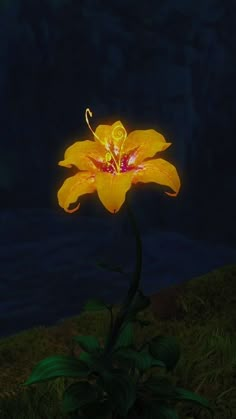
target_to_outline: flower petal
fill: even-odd
[[[96,134],[95,139],[95,141],[99,142],[105,146],[106,150],[109,150],[109,145],[114,145],[120,148],[119,146],[126,137],[127,134],[125,129],[123,125],[120,121],[117,121],[111,125],[100,125],[96,128],[95,133]],[[96,135],[99,139],[99,140],[96,138]]]
[[[57,194],[59,204],[65,211],[70,213],[74,212],[79,208],[80,204],[79,204],[72,210],[68,210],[70,204],[75,203],[80,196],[88,193],[92,193],[96,190],[95,181],[95,177],[93,173],[87,172],[80,172],[75,175],[66,179]]]
[[[167,143],[163,135],[152,129],[146,130],[135,130],[130,133],[127,138],[124,144],[124,152],[126,153],[131,152],[129,151],[138,147],[133,156],[132,163],[137,164],[141,163],[145,159],[154,156],[158,152],[166,150],[172,143]]]
[[[88,170],[92,171],[96,169],[96,167],[92,161],[88,158],[91,157],[96,160],[103,161],[105,154],[105,147],[100,144],[93,141],[86,140],[84,141],[80,141],[76,142],[71,146],[66,149],[63,162],[59,160],[58,165],[70,168],[74,165],[81,170]]]
[[[175,193],[165,192],[167,195],[174,196],[178,194],[180,187],[180,179],[175,166],[166,161],[162,159],[154,159],[141,163],[143,164],[139,165],[143,168],[134,172],[132,183],[142,182],[145,183],[153,182],[170,187]]]
[[[132,182],[132,178],[133,174],[131,171],[124,173],[117,174],[113,174],[102,172],[96,172],[96,182],[97,192],[100,200],[104,206],[109,212],[114,213],[119,211],[125,200],[126,192],[130,189]]]

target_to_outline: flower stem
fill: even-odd
[[[115,320],[113,328],[110,330],[104,350],[104,352],[106,355],[110,353],[115,345],[120,333],[122,327],[128,315],[132,305],[132,303],[139,289],[139,285],[141,277],[142,265],[142,244],[140,235],[134,215],[130,206],[127,200],[127,210],[130,221],[132,226],[136,241],[136,263],[129,289],[127,295]]]

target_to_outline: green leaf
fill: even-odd
[[[168,372],[174,369],[180,357],[180,349],[176,339],[173,337],[159,336],[155,336],[155,337],[150,340],[152,341],[148,341],[150,354],[155,358],[163,362],[166,366],[166,368]]]
[[[136,399],[136,387],[135,382],[132,377],[128,375],[121,370],[117,369],[113,369],[111,372],[105,371],[102,375],[104,390],[106,391],[110,401],[112,403],[113,409],[117,413],[122,416],[126,416],[129,410],[133,405]]]
[[[165,368],[165,364],[161,361],[157,360],[149,353],[147,349],[145,349],[141,351],[140,352],[136,350],[131,348],[125,349],[121,348],[116,352],[115,356],[115,360],[122,363],[130,368],[136,368],[141,372],[143,372],[149,369],[154,366]]]
[[[96,400],[97,398],[97,393],[96,386],[95,386],[88,382],[81,382],[83,381],[76,383],[70,385],[65,391],[63,395],[63,408],[66,413],[71,412],[72,412],[77,409],[79,409],[83,406]]]
[[[149,402],[146,406],[143,417],[143,419],[157,419],[155,418],[162,419],[179,419],[179,416],[175,410],[167,405],[154,402]]]
[[[110,310],[113,306],[114,305],[109,305],[105,304],[103,300],[101,299],[89,299],[85,304],[82,310],[83,311],[101,311],[105,309],[106,309]]]
[[[90,369],[94,362],[94,357],[93,355],[86,352],[81,352],[79,356],[79,359],[86,363],[86,364]]]
[[[100,371],[101,367],[103,369],[104,367],[101,357],[98,356],[93,354],[89,354],[86,352],[82,352],[79,357],[79,359],[86,363],[86,364],[90,369],[91,372],[96,372]]]
[[[95,374],[93,373],[99,374],[102,372],[106,370],[110,370],[112,367],[112,354],[104,356],[104,354],[89,354],[85,352],[82,352],[79,357],[79,359],[83,361],[88,366],[90,370],[90,374]]]
[[[203,407],[208,408],[213,415],[214,413],[214,409],[210,402],[204,398],[190,391],[186,390],[182,388],[176,387],[171,383],[167,377],[160,377],[162,376],[156,377],[152,376],[147,379],[144,383],[139,383],[139,392],[144,393],[150,394],[151,393],[156,400],[169,401],[178,400],[182,400],[191,401],[201,405]]]
[[[115,345],[114,349],[116,349],[122,346],[124,347],[127,346],[134,345],[133,329],[132,322],[134,321],[141,322],[140,320],[136,319],[135,318],[136,314],[144,308],[148,306],[149,304],[149,298],[145,297],[140,290],[138,293],[134,299],[134,301],[132,304],[131,308],[128,309],[128,312],[121,328],[121,331]],[[105,338],[108,339],[108,336]]]
[[[195,403],[199,404],[204,407],[208,409],[213,413],[214,413],[214,409],[210,402],[208,400],[197,394],[180,387],[176,387],[175,392],[175,396],[174,398],[178,400],[184,400],[191,401]]]
[[[33,370],[29,378],[23,385],[27,385],[39,382],[43,382],[51,380],[60,377],[70,377],[83,378],[88,376],[90,372],[89,368],[84,362],[73,357],[65,356],[52,356],[45,359],[39,362]]]
[[[150,305],[150,298],[144,295],[141,290],[138,290],[132,302],[131,307],[129,310],[129,313],[126,319],[127,320],[133,320],[133,318],[135,318],[137,313],[144,310],[145,309]]]
[[[84,336],[77,336],[73,337],[73,341],[74,340],[80,345],[82,349],[89,353],[100,353],[102,349],[99,342],[97,338],[91,335],[86,335],[88,336],[82,335]]]
[[[134,345],[134,338],[133,331],[133,327],[131,322],[127,322],[125,321],[122,328],[113,350],[117,350],[118,348],[131,346]]]
[[[138,357],[137,355],[136,368],[140,370],[139,371],[143,372],[149,369],[154,366],[165,368],[165,364],[161,361],[160,360],[156,360],[148,351],[149,350],[145,349],[137,353]]]
[[[119,365],[120,368],[128,370],[132,368],[135,368],[135,355],[131,354],[130,354],[129,350],[131,349],[124,349],[125,355],[123,357],[123,352],[120,353],[120,351],[115,353],[113,356],[113,362]],[[121,349],[122,352],[123,350],[123,349]]]

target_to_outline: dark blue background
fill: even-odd
[[[139,184],[129,193],[142,220],[147,219],[164,229],[190,233],[195,237],[225,241],[234,246],[236,239],[236,220],[235,119],[236,103],[235,51],[236,31],[235,22],[236,3],[232,0],[225,2],[216,0],[192,2],[180,0],[150,1],[148,7],[145,1],[126,1],[22,0],[1,1],[0,18],[0,119],[0,190],[1,208],[58,208],[56,193],[64,180],[70,174],[69,170],[58,167],[57,162],[62,159],[67,146],[79,139],[92,139],[84,118],[85,107],[90,107],[94,116],[90,122],[94,128],[101,123],[110,123],[120,119],[128,130],[153,128],[160,131],[173,145],[161,156],[176,165],[182,181],[182,187],[178,198],[168,198],[156,184],[145,185]],[[107,216],[107,212],[94,194],[82,197],[80,215],[86,214]]]
[[[81,230],[80,217],[84,217],[84,227],[92,225],[91,217],[103,217],[114,225],[114,216],[105,209],[95,193],[80,198],[81,207],[77,213],[67,215],[58,205],[57,192],[66,178],[72,174],[70,170],[58,166],[58,161],[63,159],[66,148],[78,140],[93,139],[84,118],[85,109],[89,107],[93,113],[92,127],[121,120],[128,132],[137,129],[156,129],[173,145],[160,156],[176,165],[182,184],[179,195],[174,199],[165,195],[164,188],[155,184],[137,184],[127,193],[142,232],[161,231],[167,234],[153,251],[153,239],[147,240],[147,260],[153,260],[153,268],[146,264],[147,276],[153,275],[152,292],[165,284],[179,282],[210,270],[224,263],[234,263],[236,240],[236,168],[235,160],[236,106],[235,48],[236,40],[236,2],[232,0],[184,0],[119,0],[0,0],[0,260],[0,326],[3,335],[43,322],[48,324],[67,315],[76,313],[91,290],[108,291],[107,285],[92,288],[89,281],[97,277],[96,271],[83,268],[81,283],[85,288],[79,289],[76,274],[78,267],[71,268],[71,259],[80,266],[78,243]],[[122,231],[119,241],[122,248],[123,236],[128,230],[125,207],[117,215],[117,225],[110,248],[112,254],[116,236]],[[86,245],[95,255],[108,247],[100,248],[99,219]],[[155,274],[157,258],[164,269],[157,282]],[[214,247],[219,241],[223,243],[221,258]],[[107,278],[110,292],[117,296],[113,283]],[[127,242],[122,251],[128,259],[130,254]],[[183,248],[189,256],[181,259],[178,252]],[[73,235],[73,245],[69,241],[69,224]]]

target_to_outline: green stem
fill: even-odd
[[[104,350],[104,354],[108,355],[114,347],[118,338],[122,327],[129,313],[132,303],[132,302],[136,295],[139,289],[139,285],[141,277],[142,263],[142,244],[141,239],[135,218],[130,206],[127,201],[127,209],[135,237],[136,241],[136,263],[135,270],[133,274],[128,293],[115,320],[114,325],[110,330]]]

